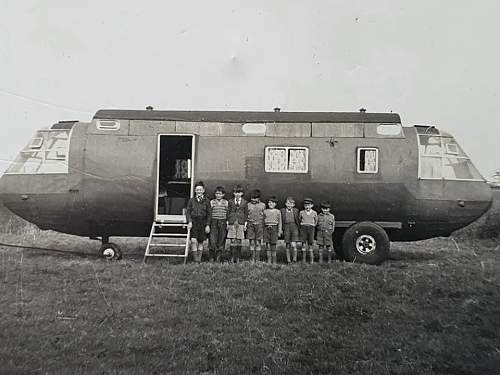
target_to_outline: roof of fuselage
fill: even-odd
[[[171,111],[149,110],[124,110],[104,109],[99,111],[94,115],[94,119],[117,119],[140,120],[165,121],[213,122],[246,123],[264,123],[268,122],[287,123],[314,122],[333,123],[402,123],[399,114],[393,113],[340,112],[273,112],[229,111]]]

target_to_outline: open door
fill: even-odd
[[[186,223],[186,209],[189,198],[192,196],[193,186],[194,135],[171,135],[163,134],[158,136],[157,175],[156,202],[155,209],[155,221],[175,223]]]

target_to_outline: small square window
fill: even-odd
[[[304,147],[266,147],[265,152],[265,172],[286,173],[308,173],[308,148]]]
[[[36,137],[34,138],[33,138],[29,146],[30,149],[37,149],[41,148],[42,145],[44,140],[43,137]]]
[[[453,143],[446,143],[446,153],[449,154],[454,155],[458,155],[459,153],[459,149],[457,144]]]
[[[365,174],[374,174],[378,173],[378,148],[358,148],[357,153],[357,172]]]

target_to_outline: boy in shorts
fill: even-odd
[[[277,201],[276,197],[273,196],[268,199],[268,209],[264,209],[264,235],[263,237],[266,244],[267,252],[267,264],[277,264],[276,245],[279,237],[282,233],[282,226],[281,215],[280,211],[276,209]]]
[[[263,238],[264,224],[264,211],[266,208],[265,204],[260,201],[261,191],[257,189],[252,191],[250,201],[248,204],[247,231],[247,238],[249,240],[251,255],[251,262],[260,261],[261,242]]]
[[[221,256],[224,249],[227,232],[227,223],[228,201],[224,197],[225,192],[223,186],[218,186],[214,191],[215,198],[210,201],[211,210],[210,221],[210,233],[209,244],[210,258],[211,262],[215,258],[216,262],[221,262]]]
[[[314,255],[313,251],[315,228],[318,222],[318,216],[316,212],[312,209],[313,205],[313,200],[310,198],[304,198],[304,210],[300,211],[299,216],[300,216],[300,220],[301,238],[303,246],[302,249],[302,263],[306,263],[306,255],[307,249],[309,249],[310,257],[310,263],[313,264],[314,262]]]
[[[333,243],[332,238],[335,226],[335,219],[334,215],[330,211],[330,203],[326,201],[323,201],[320,206],[322,212],[318,215],[317,234],[317,243],[319,247],[318,251],[319,255],[319,263],[323,263],[323,248],[326,247],[328,252],[327,262],[330,263],[332,258]]]
[[[285,203],[285,208],[280,209],[283,226],[284,238],[286,249],[286,255],[287,263],[291,263],[290,246],[292,250],[292,261],[295,263],[297,260],[297,242],[299,242],[299,231],[300,221],[299,210],[295,206],[295,202],[293,197],[287,197]]]
[[[210,202],[204,194],[205,190],[204,183],[200,181],[195,184],[195,196],[189,200],[186,211],[186,217],[190,231],[191,247],[194,261],[200,264],[203,252],[203,242],[205,241],[210,230],[209,222],[210,218]]]
[[[227,238],[231,240],[230,249],[231,247],[231,261],[234,262],[239,263],[241,252],[241,242],[244,238],[244,233],[247,227],[248,207],[247,202],[243,197],[243,187],[240,185],[236,185],[233,190],[233,194],[234,198],[229,201],[228,208],[228,218],[227,222],[228,228]]]

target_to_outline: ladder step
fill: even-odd
[[[157,254],[150,254],[144,255],[147,257],[185,257],[185,255],[183,254],[161,254],[155,253]]]
[[[150,247],[153,246],[158,246],[175,247],[185,247],[185,244],[181,244],[163,243],[150,243]]]
[[[180,233],[181,234],[173,233],[155,233],[151,236],[154,237],[174,237],[187,238],[187,234],[185,232],[184,234]]]
[[[157,223],[152,225],[156,228],[171,227],[187,227],[187,224],[183,223],[185,224],[168,223],[165,223],[161,224]]]

